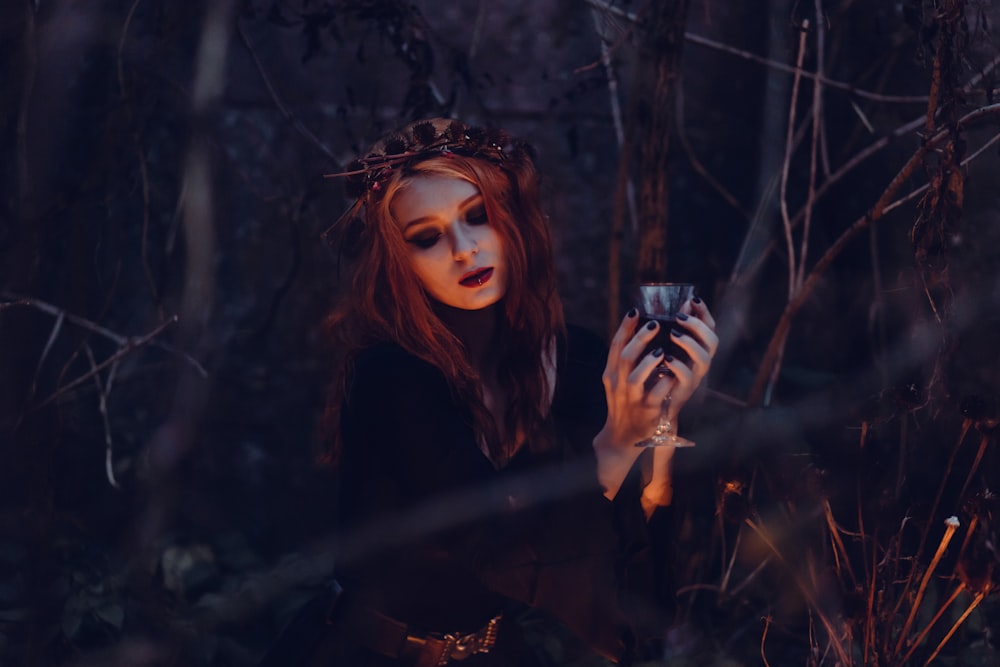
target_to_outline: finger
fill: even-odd
[[[694,297],[690,302],[691,308],[691,313],[708,325],[710,329],[714,331],[716,328],[716,322],[704,301],[698,297]]]
[[[695,379],[695,387],[709,370],[717,341],[712,333],[712,350],[706,349],[693,337],[682,332],[675,327],[671,332],[671,341],[685,352],[690,361],[689,365],[677,360],[676,363],[690,369]]]
[[[705,322],[699,318],[682,314],[678,314],[674,329],[679,331],[708,351],[710,357],[715,355],[718,345],[718,337],[714,330]]]
[[[617,370],[624,346],[631,340],[639,321],[637,309],[632,308],[623,318],[609,345],[608,357],[605,368],[605,380],[618,375]]]
[[[649,380],[655,373],[664,371],[661,366],[664,360],[664,351],[662,347],[657,347],[648,354],[643,357],[628,376],[628,381],[630,386],[637,387],[640,395],[645,392],[646,385]]]
[[[626,313],[614,335],[609,346],[609,358],[618,358],[626,344],[631,340],[639,324],[638,310],[633,308]]]
[[[634,368],[642,353],[658,334],[660,329],[660,323],[655,320],[649,320],[647,323],[637,329],[623,349],[622,348],[621,357],[629,362],[629,369]]]
[[[678,384],[675,373],[668,374],[663,372],[650,389],[646,398],[648,404],[655,406],[661,406],[664,400],[669,396],[676,391]]]
[[[670,396],[678,411],[694,392],[700,382],[700,378],[694,370],[680,360],[668,355],[665,359],[664,365],[672,371],[675,379]]]

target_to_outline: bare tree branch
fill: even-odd
[[[57,318],[63,318],[74,324],[103,337],[122,347],[132,344],[136,339],[124,336],[84,318],[70,313],[56,306],[38,299],[21,297],[2,292],[0,298],[12,299],[6,302],[0,302],[0,309],[15,306],[28,306]],[[208,372],[199,362],[190,355],[162,342],[156,341],[151,341],[152,346],[159,348],[176,355],[191,364],[202,378],[208,378]],[[176,315],[168,319],[157,331],[179,320]]]
[[[780,349],[782,339],[788,331],[792,319],[805,302],[822,274],[855,236],[871,224],[882,218],[890,206],[895,207],[896,203],[891,201],[901,186],[913,173],[927,152],[949,136],[949,130],[943,130],[921,145],[911,158],[899,171],[870,210],[846,229],[827,250],[810,272],[796,296],[785,308],[770,342],[748,396],[748,403],[753,404],[757,403]],[[972,111],[957,122],[958,129],[963,129],[980,119],[1000,114],[1000,104],[995,104]]]

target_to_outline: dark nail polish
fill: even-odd
[[[629,310],[627,314],[627,318],[631,319],[636,317],[638,314],[638,310],[635,308],[633,308]]]
[[[683,322],[683,321],[687,321],[690,317],[686,314],[684,313],[679,313],[676,315],[676,319]]]
[[[679,329],[675,328],[671,328],[671,335],[675,337],[680,337],[684,335],[684,332]]]
[[[692,302],[695,304],[700,304],[703,302],[702,301],[699,297],[695,296],[694,298],[693,296]]]
[[[651,353],[652,357],[658,357],[662,356],[664,352],[662,348],[660,347],[656,347],[658,348],[653,349]]]
[[[673,362],[675,359],[675,357],[671,355],[667,355],[665,358],[665,361],[669,363],[669,362]]]
[[[658,327],[658,323],[654,320],[651,320],[646,326],[646,327],[649,331],[653,331],[654,330]]]

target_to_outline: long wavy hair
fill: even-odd
[[[512,453],[513,438],[503,439],[491,412],[485,406],[479,378],[466,357],[462,343],[443,323],[412,269],[402,232],[390,211],[391,202],[409,178],[433,174],[466,180],[480,190],[487,218],[500,238],[507,267],[507,283],[499,329],[499,381],[510,401],[505,418],[509,434],[524,434],[528,448],[541,451],[553,445],[547,422],[550,386],[543,358],[555,352],[551,347],[565,331],[562,306],[557,293],[551,241],[546,217],[541,208],[538,173],[529,156],[498,165],[484,159],[455,155],[435,156],[397,170],[378,192],[367,194],[352,243],[356,256],[351,263],[349,285],[325,323],[337,360],[323,420],[326,434],[321,462],[336,466],[342,449],[340,418],[357,354],[366,347],[387,340],[438,368],[449,384],[454,399],[467,402],[477,432],[494,461],[506,459]]]

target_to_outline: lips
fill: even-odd
[[[468,272],[460,280],[460,285],[472,288],[482,286],[491,279],[494,271],[493,267],[487,267]]]

